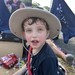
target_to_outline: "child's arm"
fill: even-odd
[[[45,41],[50,45],[50,46],[56,55],[61,58],[65,61],[66,61],[66,55],[60,50],[59,49],[54,43],[52,40],[49,39]]]
[[[72,65],[74,60],[75,60],[75,59],[74,55],[70,54],[66,54],[61,51],[54,43],[53,41],[49,39],[49,40],[46,41],[52,49],[55,54],[59,57],[65,61],[70,65]]]
[[[23,66],[23,67],[13,74],[14,75],[21,75],[25,72],[26,68],[26,65]]]

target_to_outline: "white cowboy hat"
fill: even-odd
[[[49,12],[48,11],[36,8],[23,8],[19,9],[12,13],[12,15],[10,17],[9,22],[9,26],[12,33],[18,37],[22,39],[24,39],[22,34],[22,30],[21,25],[24,19],[28,18],[29,17],[38,17],[43,19],[48,23],[50,30],[50,34],[48,38],[49,38],[53,39],[54,38],[58,35],[59,35],[60,29],[61,31],[61,26],[60,22],[56,16]]]

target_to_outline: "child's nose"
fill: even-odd
[[[35,39],[36,38],[38,34],[37,31],[34,31],[32,35]]]

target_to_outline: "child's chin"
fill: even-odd
[[[34,49],[38,49],[40,47],[36,46],[30,46]]]
[[[33,46],[32,48],[34,49],[38,49],[38,47]]]

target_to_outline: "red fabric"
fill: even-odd
[[[32,50],[31,46],[29,49],[28,58],[28,62],[27,60],[28,63],[27,68],[28,66],[28,71],[29,75],[32,75],[31,68],[31,67],[30,63],[32,62],[30,62]]]

